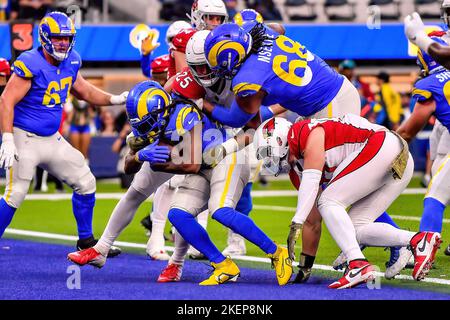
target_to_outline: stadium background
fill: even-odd
[[[415,49],[408,42],[403,33],[403,17],[414,10],[421,12],[432,30],[443,30],[444,26],[440,20],[439,1],[427,0],[409,0],[399,1],[383,0],[361,1],[333,0],[283,0],[267,1],[263,0],[237,1],[225,1],[230,11],[230,20],[236,11],[248,7],[256,8],[266,19],[284,23],[286,30],[286,35],[296,40],[337,68],[344,59],[353,59],[356,63],[355,72],[375,93],[379,91],[377,76],[383,70],[391,76],[392,88],[407,97],[418,74],[419,69],[415,64]],[[15,20],[16,0],[0,0],[0,56],[12,61],[22,46],[32,35],[32,46],[37,46],[37,22],[44,9],[58,8],[70,14],[74,12],[73,18],[78,22],[75,48],[80,54],[83,60],[82,74],[90,81],[110,92],[123,92],[145,78],[140,71],[140,52],[130,42],[130,33],[139,24],[145,24],[158,30],[160,46],[154,53],[154,57],[167,53],[167,46],[163,38],[171,20],[186,19],[184,13],[189,11],[192,1],[154,0],[42,1],[43,6],[35,12],[19,9]],[[16,238],[44,242],[73,243],[67,236],[76,235],[75,224],[71,213],[69,193],[52,195],[56,191],[49,182],[49,190],[40,195],[33,191],[18,212],[5,236],[6,240]],[[119,132],[107,137],[101,135],[100,125],[92,123],[98,134],[92,140],[89,152],[90,165],[98,180],[98,197],[94,218],[94,228],[97,238],[101,233],[122,191],[117,179],[118,154],[111,151],[111,146]],[[281,243],[285,242],[289,221],[296,204],[296,196],[285,176],[256,186],[255,191],[262,193],[254,198],[254,209],[251,215],[268,234]],[[422,201],[425,190],[420,183],[422,172],[425,167],[426,148],[428,133],[423,131],[411,145],[417,173],[408,190],[408,194],[402,195],[389,210],[401,227],[417,231],[422,210]],[[390,281],[389,285],[450,292],[450,276],[449,257],[444,256],[441,250],[438,254],[436,266],[430,273],[430,278],[440,280],[417,284],[407,279],[408,271],[404,271],[405,279]],[[327,268],[340,251],[325,230],[316,262],[319,266],[314,275],[337,278],[337,274]],[[138,210],[135,220],[118,240],[143,245],[147,238],[138,221],[152,209],[149,202]],[[226,231],[216,223],[211,221],[207,229],[221,249],[226,246]],[[368,249],[368,258],[383,271],[385,262],[389,255],[381,249]],[[239,262],[245,266],[267,269],[267,265],[257,259]],[[0,296],[7,299],[29,297],[18,289],[7,294],[3,292]],[[257,248],[247,243],[248,256],[263,257]],[[449,219],[444,221],[443,240],[446,245],[449,241]],[[143,254],[144,250],[138,246],[124,246],[126,251]],[[125,109],[105,107],[113,116],[117,116]],[[0,254],[0,264],[9,248],[8,241]],[[405,116],[410,108],[406,98],[402,106]],[[57,262],[60,257],[50,257]],[[33,234],[40,231],[47,234]],[[94,120],[100,121],[98,114]],[[113,260],[109,264],[120,263]],[[149,276],[156,279],[157,274]]]

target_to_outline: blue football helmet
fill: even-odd
[[[72,49],[75,43],[75,38],[76,32],[75,27],[71,19],[64,13],[55,11],[47,14],[41,21],[39,25],[39,40],[42,46],[46,52],[54,58],[59,61],[63,61],[69,56]],[[52,37],[69,37],[69,44],[67,49],[63,52],[57,51],[52,42]]]
[[[159,134],[161,128],[165,123],[165,118],[167,111],[167,106],[169,106],[171,102],[171,97],[163,88],[159,83],[155,81],[148,80],[138,83],[129,93],[126,103],[126,110],[129,121],[131,125],[133,134],[137,137],[151,136],[153,137]]]
[[[263,18],[260,13],[256,11],[253,9],[244,9],[236,14],[233,19],[236,24],[241,27],[245,24],[244,23],[250,22],[254,22],[263,23]]]
[[[446,69],[437,62],[427,53],[424,50],[418,49],[417,59],[417,63],[421,69],[423,73],[424,77],[443,70]],[[430,38],[435,41],[444,46],[448,46],[448,44],[443,40],[439,37],[434,37],[434,36]]]
[[[232,23],[227,23],[216,27],[207,37],[205,43],[205,53],[208,63],[212,70],[217,76],[229,79],[233,78],[239,69],[239,67],[251,51],[252,43],[252,39],[249,33],[246,32],[236,24]]]

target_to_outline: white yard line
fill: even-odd
[[[53,239],[70,241],[74,241],[78,240],[78,237],[74,236],[50,233],[41,232],[7,228],[4,232],[8,234],[25,236],[35,238]],[[271,263],[270,259],[266,258],[257,257],[249,256],[234,256],[233,258],[237,260],[254,262]],[[114,244],[121,247],[138,248],[145,249],[147,245],[141,244],[128,242],[116,241]],[[450,285],[450,280],[434,278],[426,278],[423,282],[433,283],[438,284],[446,285]],[[336,272],[342,272],[334,270],[331,266],[314,264],[313,269]],[[416,281],[410,276],[402,275],[398,275],[395,279],[403,279],[407,280]],[[174,247],[166,246],[165,249],[169,251],[173,252]],[[384,277],[384,273],[380,272],[376,272],[377,276]]]
[[[293,190],[258,190],[256,191],[252,191],[252,197],[256,198],[273,197],[284,197],[297,196],[297,191]],[[53,201],[64,200],[69,200],[72,198],[72,194],[68,193],[62,194],[29,194],[26,196],[26,200],[49,200]],[[122,198],[124,194],[119,192],[117,193],[96,193],[96,199],[105,199],[118,200]],[[414,194],[426,194],[426,188],[411,188],[406,190],[402,193],[407,195]],[[148,199],[151,200],[152,196]]]

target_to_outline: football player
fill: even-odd
[[[266,105],[279,104],[287,109],[309,118],[327,118],[352,114],[359,115],[361,110],[360,98],[357,90],[348,79],[339,74],[322,60],[299,43],[257,22],[244,24],[242,29],[235,24],[220,25],[206,38],[205,51],[209,65],[216,74],[232,80],[232,88],[236,97],[230,108],[224,108],[217,104],[204,103],[204,110],[211,115],[213,119],[232,127],[238,127],[246,124],[255,127],[260,123],[259,117],[255,117],[262,104]],[[303,236],[309,239],[302,242],[301,266],[306,268],[300,270],[297,280],[304,281],[308,279],[318,246],[321,230],[320,224],[321,220],[320,215],[315,207],[305,224]],[[395,226],[391,218],[386,214],[379,218]],[[398,258],[398,249],[393,248],[391,258]]]
[[[39,25],[39,38],[41,46],[21,54],[14,63],[14,71],[2,95],[2,105],[0,109],[2,140],[0,151],[0,166],[7,170],[5,195],[0,201],[0,237],[11,221],[14,214],[23,201],[27,192],[36,167],[39,166],[66,183],[74,190],[72,198],[73,212],[76,218],[79,238],[77,248],[82,249],[90,247],[95,244],[92,228],[92,218],[95,201],[96,181],[82,154],[71,146],[58,132],[63,106],[70,92],[76,97],[96,106],[119,105],[124,104],[128,91],[116,96],[105,92],[86,81],[80,73],[81,58],[74,48],[76,30],[73,23],[63,12],[51,12],[44,17]],[[119,254],[118,250],[110,254]]]
[[[169,88],[173,82],[175,75],[187,67],[186,60],[186,46],[188,41],[197,30],[211,30],[220,24],[227,22],[228,18],[228,14],[225,5],[222,0],[198,0],[193,3],[190,16],[192,27],[185,22],[181,21],[176,21],[170,25],[166,35],[166,40],[169,44],[169,49],[170,65],[168,74]],[[153,203],[154,211],[152,215],[152,234],[147,245],[147,252],[152,259],[163,260],[167,260],[168,256],[163,247],[163,234],[170,200],[178,185],[184,178],[175,176],[171,180],[167,182],[159,188],[155,194]],[[205,257],[194,248],[190,248],[189,255],[192,259],[202,259]],[[205,212],[197,217],[202,226],[206,229],[208,215]],[[151,50],[155,50],[150,39],[146,42],[143,42],[143,47],[146,43],[151,45]],[[161,198],[164,201],[160,202]]]
[[[418,55],[418,63],[425,77],[416,82],[413,89],[412,96],[416,101],[411,117],[406,120],[397,131],[408,142],[412,140],[416,135],[426,124],[431,116],[435,116],[437,120],[430,142],[430,150],[434,159],[432,169],[432,177],[423,203],[424,208],[420,226],[420,231],[426,231],[441,232],[444,211],[450,200],[450,141],[449,137],[450,123],[450,107],[447,97],[447,89],[450,84],[450,72],[438,63],[429,55],[423,50],[419,50]],[[447,43],[438,37],[430,37],[431,41],[438,43],[442,46],[447,47]]]
[[[285,119],[275,118],[266,121],[257,130],[254,141],[258,159],[263,160],[263,167],[275,174],[284,168],[292,168],[296,173],[290,175],[294,184],[298,189],[298,202],[296,212],[293,218],[288,239],[289,251],[292,257],[295,243],[301,232],[301,228],[317,198],[318,208],[332,236],[349,261],[349,267],[343,277],[328,287],[337,289],[350,288],[374,278],[374,270],[361,251],[359,244],[370,246],[411,246],[415,260],[413,275],[414,280],[422,280],[428,273],[440,243],[440,234],[436,232],[422,232],[416,233],[398,229],[388,224],[374,222],[404,190],[412,177],[414,164],[406,142],[396,134],[359,116],[348,114],[341,118],[302,120],[293,125]],[[320,186],[326,184],[325,189],[320,193]],[[357,184],[358,188],[350,188],[347,186]],[[351,206],[347,214],[345,209]],[[364,184],[358,183],[364,180]]]

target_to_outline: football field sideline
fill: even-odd
[[[69,241],[77,241],[79,237],[68,235],[59,234],[53,233],[49,233],[27,230],[8,228],[5,231],[6,234],[23,236],[32,238],[49,239]],[[270,259],[266,258],[250,256],[233,256],[233,259],[244,261],[266,263],[270,264],[271,263]],[[114,244],[121,247],[128,248],[137,248],[145,250],[146,246],[145,244],[135,243],[130,242],[116,241]],[[431,278],[427,278],[421,281],[425,282],[450,286],[450,280],[445,279]],[[343,272],[335,270],[330,266],[326,265],[314,264],[313,269],[326,271],[337,272]],[[396,279],[415,281],[411,276],[403,275],[397,275]],[[165,249],[173,253],[174,247],[170,246],[166,246]],[[380,272],[376,272],[377,276],[384,277],[384,273]]]

